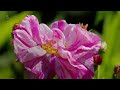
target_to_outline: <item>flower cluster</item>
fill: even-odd
[[[43,79],[51,79],[55,76],[56,76],[60,79],[91,79],[94,75],[94,55],[98,54],[98,53],[101,48],[101,40],[99,36],[89,31],[87,31],[87,29],[84,25],[84,27],[79,24],[68,24],[65,20],[61,20],[53,22],[49,27],[45,24],[41,23],[39,25],[39,22],[37,18],[33,15],[28,15],[22,20],[21,24],[15,24],[12,34],[13,34],[13,39],[14,51],[17,56],[18,60],[22,63],[27,71],[29,71],[30,77],[30,78]]]

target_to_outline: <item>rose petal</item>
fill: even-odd
[[[30,72],[32,73],[28,73],[31,75],[28,75],[32,77],[30,78],[35,78],[36,77],[40,79],[43,79],[44,77],[44,75],[42,71],[42,61],[41,60],[36,60],[38,59],[34,60],[34,63],[33,61],[24,63],[26,69]],[[37,61],[37,63],[35,62]],[[28,67],[29,66],[31,67]]]
[[[58,48],[59,47],[63,47],[64,49],[65,45],[65,37],[61,30],[60,30],[56,28],[54,28],[53,31],[53,40],[56,42],[58,42],[52,46],[56,48],[57,47]]]
[[[40,30],[39,25],[38,19],[33,15],[28,15],[28,16],[24,18],[21,25],[24,26],[29,33],[32,38],[38,43],[36,44],[40,44],[43,42],[41,42],[39,30]]]
[[[29,61],[24,63],[26,69],[30,71],[31,72],[33,72],[29,75],[33,74],[32,75],[33,78],[37,76],[37,78],[42,79],[50,79],[54,77],[55,75],[54,71],[53,70],[52,65],[49,61],[49,60],[51,56],[48,57],[44,55],[44,56],[41,57],[34,60]],[[42,76],[44,77],[41,77]]]
[[[86,76],[86,74],[88,71],[84,69],[84,67],[80,69],[75,67],[70,64],[68,60],[61,58],[57,58],[54,63],[56,64],[54,64],[55,66],[55,70],[58,77],[58,78],[63,79],[82,79],[85,74]]]
[[[49,27],[52,29],[55,28],[61,29],[59,30],[64,31],[65,28],[67,24],[65,20],[61,20],[53,22]]]
[[[39,46],[37,46],[24,50],[22,50],[17,53],[18,55],[18,59],[19,57],[20,62],[23,62],[21,63],[29,61],[42,56],[46,54],[46,51],[44,50]]]
[[[78,36],[79,38],[78,34],[79,36],[78,29],[75,28],[77,28],[75,24],[71,24],[67,25],[67,26],[64,31],[63,33],[64,33],[66,40],[66,48],[68,49],[74,47],[75,48],[77,43],[79,39]]]
[[[71,65],[75,67],[80,69],[84,69],[86,71],[87,70],[86,67],[76,60],[75,60],[70,52],[66,50],[64,50],[61,48],[59,48],[59,53],[61,57],[68,60]]]
[[[14,31],[13,32],[15,40],[16,38],[20,40],[22,43],[28,47],[32,47],[36,45],[37,45],[35,41],[33,41],[33,40],[27,32],[23,30],[18,29]]]
[[[91,47],[100,42],[102,40],[99,38],[100,37],[95,34],[81,28],[79,24],[73,25],[74,24],[70,25],[72,24],[68,25],[64,31],[64,33],[66,37],[67,49],[71,51],[76,49],[80,46],[83,45],[89,47]]]
[[[16,54],[21,50],[24,50],[29,48],[29,47],[23,44],[19,39],[15,38],[13,40],[14,50]]]
[[[40,30],[42,42],[46,43],[46,41],[48,41],[52,39],[53,33],[53,32],[48,26],[44,24],[40,24]]]

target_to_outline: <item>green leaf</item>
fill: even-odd
[[[105,42],[106,40],[107,45],[107,49],[103,56],[103,62],[101,66],[100,65],[99,73],[99,75],[100,73],[99,78],[104,78],[108,79],[112,78],[114,66],[118,63],[119,65],[120,61],[120,56],[117,56],[117,59],[115,55],[118,54],[120,54],[120,47],[119,49],[120,43],[120,39],[119,41],[120,35],[119,37],[120,33],[120,13],[119,11],[115,13],[113,12],[108,12],[108,14],[105,14],[104,19],[103,28],[103,32],[102,37]]]
[[[109,11],[98,11],[96,14],[95,25],[98,25],[101,21],[105,19],[105,16],[110,15],[111,15],[111,12],[113,14],[115,12]]]
[[[0,25],[2,21],[7,20],[12,16],[16,14],[16,11],[0,11]]]
[[[15,15],[14,16],[10,18],[6,21],[1,22],[0,27],[0,48],[3,46],[6,41],[7,40],[13,38],[11,36],[12,28],[15,23],[17,23],[21,22],[23,18],[27,15],[32,14],[32,12],[30,11],[26,11],[19,14]]]

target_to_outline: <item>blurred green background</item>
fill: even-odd
[[[95,78],[100,79],[112,79],[113,72],[115,65],[120,65],[120,24],[120,11],[53,11],[49,12],[43,11],[0,11],[0,79],[21,79],[26,78],[25,74],[24,73],[24,69],[22,65],[18,62],[16,62],[16,57],[13,51],[12,39],[11,34],[12,28],[15,23],[19,23],[26,15],[30,15],[32,14],[36,16],[39,20],[40,23],[45,23],[49,25],[52,22],[56,20],[64,19],[69,23],[79,23],[88,24],[88,30],[93,29],[93,32],[97,33],[103,40],[107,42],[107,49],[105,53],[103,55],[102,53],[103,61],[102,65],[100,65],[99,70],[99,72]]]

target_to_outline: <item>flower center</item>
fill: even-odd
[[[54,54],[58,56],[59,54],[57,49],[53,48],[51,44],[42,44],[41,48],[42,47],[45,51],[46,50],[47,53],[50,54]]]

